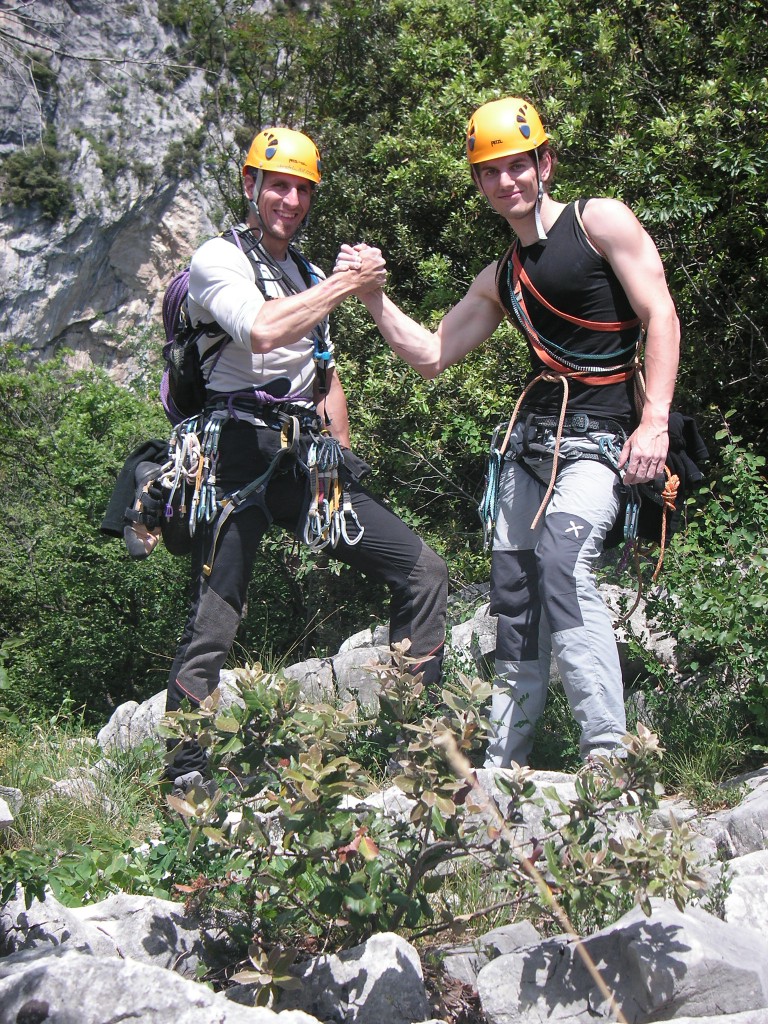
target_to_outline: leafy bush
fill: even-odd
[[[4,157],[0,166],[0,196],[5,203],[18,205],[28,208],[39,204],[44,217],[52,221],[66,219],[75,211],[74,191],[70,177],[62,171],[71,157],[58,149],[55,132],[49,128],[39,144],[15,151]]]
[[[185,564],[161,551],[146,563],[131,563],[120,543],[100,536],[98,528],[123,459],[138,443],[165,430],[159,414],[148,408],[145,397],[118,386],[100,371],[71,373],[58,360],[24,369],[8,348],[0,361],[0,480],[8,497],[5,512],[5,551],[0,570],[0,635],[14,641],[6,656],[7,700],[17,707],[57,709],[66,693],[95,720],[102,721],[109,708],[126,699],[146,697],[164,686],[163,654],[183,620]]]
[[[724,427],[716,436],[721,445],[719,461],[699,509],[691,513],[686,531],[677,536],[667,553],[661,587],[648,594],[647,614],[677,640],[677,673],[671,673],[638,647],[637,652],[645,657],[652,681],[643,696],[643,709],[671,753],[664,770],[674,774],[668,781],[679,786],[685,778],[689,789],[709,785],[709,792],[701,792],[704,802],[714,797],[712,790],[731,770],[749,765],[749,746],[762,753],[768,741],[768,623],[765,612],[768,599],[768,484],[763,474],[765,458]]]
[[[525,768],[495,777],[502,796],[490,797],[468,760],[486,740],[489,684],[460,675],[442,693],[443,708],[431,713],[404,647],[397,647],[394,667],[377,669],[382,687],[379,711],[364,718],[354,701],[342,708],[310,702],[299,694],[296,683],[256,665],[237,670],[243,703],[221,712],[212,698],[196,711],[182,710],[165,719],[165,731],[179,739],[196,738],[207,750],[221,790],[212,797],[200,788],[166,800],[174,814],[163,822],[158,813],[158,750],[153,746],[113,756],[88,775],[97,785],[97,799],[80,812],[93,821],[90,830],[51,818],[51,834],[0,854],[0,901],[22,884],[28,902],[50,889],[65,906],[100,900],[117,891],[171,898],[185,895],[191,908],[226,913],[230,934],[246,956],[233,981],[260,985],[262,998],[290,982],[290,962],[314,939],[331,950],[351,946],[384,929],[416,936],[468,929],[489,916],[498,923],[524,912],[556,930],[587,933],[619,917],[634,901],[648,911],[651,896],[668,896],[681,907],[701,885],[688,865],[686,829],[654,834],[646,822],[661,790],[656,780],[661,749],[646,729],[629,739],[625,758],[609,760],[575,778],[575,799],[567,803],[552,790],[537,838],[516,829],[527,807],[541,804]],[[48,785],[76,758],[82,772],[87,741],[78,748],[71,741],[82,734],[66,716],[54,719],[30,750],[9,747],[4,771],[13,781],[26,771]],[[375,739],[389,759],[392,788],[384,790],[350,753],[361,741]],[[123,829],[104,830],[100,807],[117,802]],[[474,893],[466,899],[455,881],[470,874]],[[14,841],[38,811],[20,812]],[[46,790],[30,783],[30,808]],[[137,814],[126,783],[144,806]]]
[[[168,732],[179,740],[195,738],[207,751],[221,790],[212,798],[201,789],[168,801],[189,823],[191,848],[201,842],[227,860],[227,875],[199,878],[190,890],[190,898],[237,907],[244,916],[243,940],[251,939],[250,964],[234,979],[271,987],[287,964],[269,953],[313,936],[332,949],[355,944],[377,931],[394,930],[414,935],[469,926],[486,908],[461,912],[446,881],[455,866],[474,864],[495,896],[491,909],[528,906],[562,926],[568,908],[582,927],[593,929],[620,915],[634,900],[648,910],[651,895],[668,895],[682,905],[700,884],[686,865],[684,833],[676,833],[670,842],[650,832],[644,821],[660,790],[655,778],[660,750],[647,730],[631,741],[626,756],[578,777],[573,805],[554,798],[558,820],[545,815],[545,836],[522,847],[514,826],[526,804],[537,801],[526,769],[496,779],[506,796],[497,804],[477,783],[469,758],[486,741],[489,725],[484,715],[490,684],[462,677],[442,692],[443,711],[426,716],[420,681],[408,675],[409,662],[402,648],[395,648],[395,667],[378,670],[382,684],[379,715],[363,719],[354,703],[340,709],[306,702],[295,684],[256,665],[236,671],[244,704],[220,713],[215,701],[168,716]],[[362,736],[376,737],[389,758],[392,783],[403,796],[371,797],[378,786],[349,752]],[[605,839],[617,814],[635,816],[636,839]],[[539,860],[556,883],[557,899],[537,866]]]

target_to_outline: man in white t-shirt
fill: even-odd
[[[169,676],[167,710],[177,710],[184,699],[196,706],[214,690],[240,623],[254,559],[265,532],[273,523],[317,548],[326,546],[333,556],[387,585],[390,591],[390,642],[408,639],[426,683],[434,684],[440,676],[445,629],[447,571],[443,560],[359,482],[361,462],[350,450],[346,396],[335,369],[327,315],[346,298],[382,288],[387,275],[380,251],[367,248],[346,273],[326,277],[290,244],[310,212],[321,174],[320,155],[310,137],[290,129],[273,127],[256,135],[243,167],[244,190],[250,206],[246,222],[200,246],[190,266],[188,310],[192,323],[213,325],[199,345],[203,354],[217,332],[228,339],[204,365],[207,381],[206,422],[215,425],[215,483],[218,502],[262,480],[240,504],[230,502],[209,522],[202,521],[193,538],[190,611]],[[205,755],[196,743],[184,743],[166,773],[182,789],[205,773]]]

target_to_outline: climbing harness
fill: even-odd
[[[561,444],[568,417],[567,412],[571,379],[593,387],[635,380],[636,404],[644,399],[644,386],[639,355],[643,334],[643,325],[637,316],[624,321],[590,321],[563,312],[550,303],[534,286],[520,260],[520,244],[517,238],[499,262],[496,276],[497,288],[505,272],[511,308],[510,317],[522,331],[544,367],[525,387],[515,406],[502,442],[498,444],[499,427],[493,434],[489,457],[485,491],[478,510],[484,528],[484,547],[488,548],[496,520],[500,472],[523,401],[537,383],[544,382],[561,386],[562,396],[558,416],[551,418],[534,417],[538,425],[554,429],[554,444],[550,477],[545,494],[531,525],[531,530],[537,526],[554,490],[559,464]],[[581,356],[581,362],[576,361],[570,352],[542,335],[533,324],[526,307],[523,285],[538,302],[557,317],[577,326],[600,332],[618,333],[636,327],[637,334],[613,352]],[[590,427],[590,418],[579,413],[570,415],[570,427],[576,434],[586,434]],[[599,457],[618,473],[618,454],[608,451],[606,440],[599,440]],[[577,221],[588,239],[576,202],[574,208]],[[621,426],[608,425],[608,432],[621,432]],[[601,431],[598,423],[593,430]]]
[[[308,510],[300,538],[314,551],[343,542],[349,546],[359,544],[365,530],[353,507],[350,486],[339,473],[345,458],[338,439],[318,429],[321,424],[315,413],[305,408],[281,402],[265,402],[267,394],[216,396],[206,413],[188,419],[175,426],[169,440],[166,462],[158,470],[157,481],[163,489],[165,521],[173,524],[176,553],[188,553],[190,541],[202,525],[212,527],[211,545],[202,572],[208,577],[211,573],[221,532],[230,515],[262,502],[269,483],[282,461],[290,455],[307,475],[310,494]],[[236,491],[217,499],[216,473],[222,427],[230,419],[238,419],[238,411],[263,418],[264,426],[255,429],[279,429],[280,446],[261,475]],[[302,459],[302,435],[309,437],[305,463]],[[182,528],[187,536],[187,544],[178,539]]]

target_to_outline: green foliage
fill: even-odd
[[[179,822],[164,821],[157,778],[163,763],[157,746],[149,742],[133,750],[113,749],[107,761],[84,722],[67,700],[51,715],[28,713],[23,721],[6,721],[0,735],[0,780],[25,794],[11,826],[3,830],[0,848],[0,904],[12,895],[16,882],[24,887],[28,904],[34,896],[42,900],[46,885],[67,906],[78,906],[120,891],[171,898],[173,881],[190,881],[201,865],[185,857],[185,833]],[[66,793],[53,786],[61,779]]]
[[[764,743],[768,736],[768,626],[765,612],[768,601],[768,487],[764,474],[765,458],[724,429],[719,434],[722,461],[712,480],[704,507],[691,518],[686,531],[670,548],[666,569],[669,594],[660,594],[649,609],[678,640],[680,661],[699,683],[721,693],[732,707],[742,703],[754,719],[754,737]]]
[[[264,995],[288,982],[295,944],[311,936],[333,949],[358,943],[376,931],[395,930],[413,935],[466,928],[480,916],[522,906],[560,922],[562,905],[569,907],[588,931],[616,918],[636,899],[647,911],[650,895],[668,895],[682,905],[701,884],[686,865],[684,832],[675,833],[669,842],[648,830],[645,820],[661,789],[656,780],[660,749],[647,729],[629,743],[625,759],[602,761],[599,770],[579,777],[573,804],[557,799],[541,838],[521,845],[515,825],[528,805],[540,803],[526,769],[505,773],[496,779],[505,796],[498,805],[478,786],[469,759],[486,742],[489,725],[484,715],[490,684],[461,676],[442,692],[442,708],[428,715],[419,677],[409,676],[410,662],[402,648],[394,648],[395,666],[376,670],[382,685],[378,715],[363,719],[354,703],[340,709],[301,698],[296,683],[256,666],[236,670],[244,704],[221,712],[213,699],[196,711],[183,710],[166,718],[168,733],[180,740],[194,737],[207,751],[221,790],[212,798],[201,789],[168,801],[190,827],[190,851],[201,845],[227,863],[226,873],[198,879],[189,892],[195,898],[239,909],[250,945],[248,961],[235,980],[264,986]],[[383,807],[371,777],[349,754],[362,735],[376,736],[389,759],[392,783],[400,792],[400,809]],[[457,906],[451,875],[473,867],[475,887],[488,893],[489,905]],[[635,838],[620,839],[611,833],[618,817],[635,819]],[[546,885],[534,864],[545,861],[556,889]]]
[[[720,784],[735,770],[744,770],[764,751],[768,737],[768,637],[765,612],[766,603],[768,486],[763,474],[765,459],[725,428],[717,435],[721,446],[719,461],[702,496],[691,499],[687,528],[676,537],[666,553],[661,588],[652,588],[646,595],[647,614],[657,629],[676,638],[676,671],[659,662],[636,639],[631,650],[646,662],[647,677],[634,701],[637,718],[651,725],[669,751],[661,773],[666,784],[705,808],[722,806],[738,796],[723,790]]]
[[[104,762],[101,748],[95,743],[82,714],[74,709],[71,700],[65,699],[54,713],[28,712],[23,722],[6,720],[0,738],[0,775],[4,784],[24,793],[24,802],[11,827],[4,831],[3,839],[10,847],[33,848],[41,844],[64,847],[68,844],[91,842],[97,845],[120,845],[128,835],[142,837],[153,827],[154,817],[151,808],[152,774],[159,770],[158,751],[150,744],[133,751],[113,750],[108,763]],[[62,779],[64,792],[51,786]]]
[[[68,691],[76,707],[88,706],[88,713],[101,722],[109,708],[124,700],[145,697],[163,687],[169,645],[183,620],[185,564],[160,551],[147,563],[131,563],[121,543],[100,536],[99,526],[123,460],[137,444],[166,430],[160,413],[149,408],[144,397],[114,384],[102,371],[71,373],[58,360],[24,369],[8,348],[0,365],[0,479],[7,497],[4,514],[5,551],[0,568],[0,637],[14,641],[6,650],[7,700],[16,707],[58,709],[63,694]]]
[[[584,934],[600,928],[637,904],[649,915],[651,911],[650,898],[657,896],[672,898],[680,910],[703,883],[697,875],[690,873],[688,866],[690,836],[686,828],[674,827],[669,834],[649,828],[646,815],[638,815],[636,835],[610,836],[611,811],[614,815],[619,807],[650,809],[664,790],[657,779],[656,755],[662,754],[657,737],[641,725],[636,736],[629,738],[627,758],[611,759],[598,757],[595,764],[583,769],[576,778],[576,800],[567,803],[553,790],[545,791],[553,800],[557,811],[545,815],[545,828],[557,829],[558,841],[545,840],[542,847],[548,870],[559,891],[559,902],[578,932]]]
[[[71,156],[59,150],[54,129],[48,129],[40,143],[14,151],[4,157],[0,166],[0,197],[3,202],[28,208],[39,206],[43,216],[52,221],[68,218],[74,211],[74,194],[71,179],[63,172]]]
[[[643,729],[629,742],[625,759],[606,760],[577,777],[575,799],[567,803],[554,792],[536,840],[516,825],[542,802],[525,769],[503,773],[495,778],[502,795],[493,800],[479,784],[468,759],[486,742],[489,684],[460,675],[441,695],[442,707],[432,712],[404,648],[394,648],[394,666],[376,670],[381,684],[379,712],[365,719],[354,701],[342,708],[310,702],[299,694],[297,684],[256,665],[237,670],[243,703],[222,712],[213,698],[196,711],[183,710],[165,719],[165,731],[179,739],[196,737],[206,749],[221,789],[212,797],[201,789],[166,798],[174,815],[163,822],[158,815],[158,751],[153,745],[128,754],[115,751],[90,772],[98,798],[82,804],[82,818],[91,817],[91,829],[73,829],[49,802],[49,832],[32,835],[28,827],[32,811],[21,809],[10,847],[0,852],[0,899],[6,900],[21,883],[28,902],[49,887],[64,905],[81,905],[119,891],[170,898],[184,894],[191,906],[226,912],[232,937],[247,954],[235,981],[260,985],[262,999],[293,984],[290,969],[299,945],[313,939],[333,949],[357,944],[376,931],[395,930],[414,936],[467,929],[490,914],[498,924],[521,912],[563,928],[564,908],[585,934],[619,916],[634,900],[647,910],[649,896],[662,894],[683,905],[701,884],[687,865],[684,829],[666,839],[649,831],[646,821],[661,788],[656,780],[660,750],[654,736]],[[87,736],[66,711],[39,729],[25,750],[20,727],[6,751],[3,778],[28,788],[28,805],[39,804],[47,786],[76,762],[81,772],[87,760]],[[348,754],[361,735],[376,736],[389,759],[392,784],[385,803],[373,778]],[[111,804],[112,831],[103,829],[101,808]],[[140,813],[125,797],[131,786],[144,806]],[[465,898],[456,880],[470,877],[473,893]]]
[[[29,71],[39,96],[46,97],[57,92],[58,77],[51,65],[51,59],[50,55],[41,51],[34,51],[30,56]]]

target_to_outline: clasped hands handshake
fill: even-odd
[[[356,281],[353,293],[359,296],[377,291],[384,288],[387,279],[386,262],[380,250],[365,243],[360,243],[353,246],[342,244],[332,272],[337,273],[351,273],[356,275]]]

